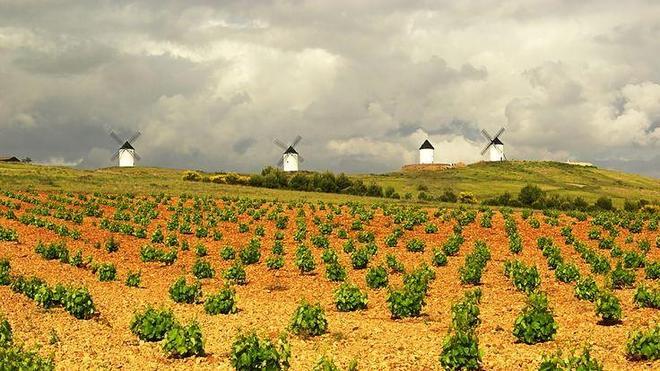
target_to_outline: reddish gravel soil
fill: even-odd
[[[659,318],[657,309],[637,308],[632,301],[634,289],[616,290],[623,309],[623,322],[613,326],[600,326],[592,303],[575,299],[572,285],[558,282],[535,243],[538,236],[550,236],[560,248],[565,259],[576,263],[582,274],[589,274],[590,268],[572,247],[564,244],[559,228],[576,220],[563,215],[557,228],[541,222],[541,228],[534,229],[516,213],[518,228],[523,240],[523,252],[516,257],[539,268],[542,278],[542,290],[548,293],[558,330],[555,340],[530,346],[517,342],[512,334],[513,323],[526,302],[524,297],[502,273],[504,261],[512,258],[501,214],[495,212],[492,229],[479,227],[480,216],[462,232],[466,240],[457,256],[450,258],[447,266],[434,268],[437,278],[431,284],[423,315],[414,319],[392,320],[386,303],[387,289],[369,290],[365,282],[366,270],[352,270],[348,256],[341,248],[343,242],[333,233],[329,240],[349,274],[348,280],[369,292],[368,310],[342,314],[334,308],[333,292],[340,284],[327,281],[319,249],[313,248],[317,266],[314,274],[301,275],[294,265],[296,211],[284,208],[290,219],[285,235],[285,266],[279,271],[269,271],[264,264],[274,241],[275,225],[265,218],[253,224],[249,233],[240,234],[236,223],[218,222],[224,237],[220,242],[209,237],[201,240],[208,248],[208,259],[216,270],[216,278],[202,280],[204,294],[213,293],[224,285],[220,272],[232,263],[221,260],[219,250],[230,244],[238,250],[251,239],[256,223],[266,228],[260,264],[247,266],[248,285],[236,287],[238,314],[210,316],[205,313],[202,304],[176,304],[169,298],[168,287],[183,273],[190,279],[197,238],[189,236],[191,251],[180,251],[176,264],[166,267],[156,263],[142,263],[139,249],[149,241],[114,233],[121,250],[111,254],[93,245],[104,242],[112,233],[98,227],[101,218],[86,217],[81,226],[48,217],[43,218],[81,230],[82,240],[65,239],[71,253],[81,248],[84,256],[93,256],[95,262],[114,262],[118,271],[118,281],[101,283],[91,271],[43,259],[33,251],[38,241],[50,242],[62,239],[52,232],[0,217],[0,225],[18,230],[20,242],[0,242],[0,256],[10,259],[13,274],[36,275],[51,283],[81,284],[89,289],[100,315],[90,320],[77,320],[59,308],[43,310],[25,296],[12,292],[8,286],[0,287],[0,308],[13,327],[15,339],[28,345],[40,345],[40,354],[52,354],[59,370],[79,369],[230,369],[230,347],[239,330],[256,330],[259,334],[274,337],[286,329],[293,313],[301,299],[321,303],[329,321],[328,334],[304,340],[291,334],[292,370],[309,370],[323,354],[331,356],[343,369],[355,358],[360,370],[419,370],[440,369],[439,354],[451,320],[450,305],[460,298],[467,287],[460,284],[458,271],[476,240],[484,240],[491,250],[492,258],[487,264],[482,280],[481,324],[477,329],[484,370],[536,369],[543,355],[562,349],[567,353],[590,343],[592,355],[608,369],[630,370],[660,368],[659,362],[630,362],[624,355],[628,332],[650,326]],[[171,308],[181,323],[197,318],[204,335],[206,356],[181,360],[166,359],[160,343],[142,343],[128,329],[133,313],[148,304]],[[440,227],[436,234],[425,234],[423,225],[405,233],[395,248],[389,248],[382,242],[396,225],[379,210],[365,229],[374,232],[380,250],[369,266],[384,263],[386,253],[394,253],[409,270],[423,262],[431,262],[432,248],[441,246],[451,234],[455,221],[434,219],[429,209],[430,220]],[[653,245],[658,233],[646,230],[633,236],[636,242],[646,237],[653,244],[647,258],[658,261],[660,250]],[[588,222],[575,222],[574,235],[596,250],[598,243],[587,239]],[[128,270],[142,272],[142,288],[126,288],[124,281]],[[424,253],[407,252],[405,244],[412,237],[428,242]],[[171,213],[161,204],[159,218],[148,227],[149,235],[158,225],[165,226]],[[353,217],[345,210],[335,221],[349,230]],[[624,250],[636,249],[636,243],[625,244],[626,230],[622,230],[616,241]],[[310,209],[306,209],[308,237],[317,233]],[[638,269],[636,283],[658,284],[644,279],[643,269]],[[401,285],[401,275],[390,274],[390,284]],[[60,339],[56,344],[49,344],[53,330]],[[115,209],[104,207],[104,215],[111,216]],[[20,215],[32,205],[21,203]],[[240,221],[250,222],[248,215],[240,215]],[[316,212],[323,220],[328,210]],[[595,276],[600,287],[604,276]],[[597,251],[609,257],[607,250]]]

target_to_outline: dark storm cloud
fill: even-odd
[[[657,154],[660,138],[660,66],[656,55],[660,45],[660,5],[650,1],[590,1],[586,2],[537,0],[513,2],[489,0],[464,2],[392,1],[142,1],[0,0],[0,153],[13,153],[39,161],[93,167],[107,166],[116,146],[106,133],[111,129],[128,136],[137,129],[145,134],[136,144],[144,165],[251,171],[276,163],[281,150],[271,143],[274,136],[288,142],[300,133],[304,138],[299,147],[308,169],[371,172],[393,170],[414,159],[421,140],[429,137],[437,149],[436,158],[442,162],[477,161],[483,140],[479,132],[483,127],[491,133],[506,125],[504,139],[508,158],[592,161],[626,170],[658,175]]]

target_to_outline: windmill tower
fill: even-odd
[[[490,142],[486,146],[481,152],[482,157],[489,150],[488,161],[505,161],[506,157],[504,153],[504,146],[503,142],[498,138],[505,130],[505,128],[501,128],[494,137],[491,137],[487,131],[483,129],[481,131],[482,135]]]
[[[301,141],[302,138],[299,134],[289,146],[277,139],[274,140],[274,143],[284,151],[278,163],[278,167],[282,167],[283,171],[288,172],[295,172],[299,170],[299,163],[303,162],[304,160],[300,154],[295,150],[295,146]]]
[[[432,164],[434,161],[434,148],[427,138],[420,147],[419,150],[419,164]]]
[[[142,133],[137,132],[131,137],[124,141],[113,132],[111,132],[110,135],[117,143],[121,145],[117,152],[112,156],[111,161],[119,160],[119,167],[133,167],[135,162],[136,161],[142,159],[136,152],[134,148],[131,143],[138,139]]]

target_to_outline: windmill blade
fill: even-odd
[[[122,145],[124,143],[119,136],[112,131],[108,134],[119,144]]]
[[[127,140],[127,142],[131,143],[138,139],[141,135],[141,134],[138,130],[134,135]]]
[[[278,167],[282,167],[283,165],[283,161],[284,161],[283,157],[281,157],[278,162],[277,165]]]
[[[282,142],[278,139],[277,138],[273,140],[274,144],[281,148],[282,150],[286,151],[288,147],[287,145]]]
[[[486,152],[491,146],[492,145],[492,141],[488,143],[481,152],[481,155],[484,155]]]
[[[493,140],[493,139],[488,133],[486,130],[482,129],[481,132],[482,135],[490,142],[494,141]]]
[[[298,155],[298,159],[300,163],[304,162],[304,158],[299,154]]]
[[[118,151],[111,157],[110,161],[116,161],[118,159],[119,155],[119,151]]]
[[[503,126],[497,133],[495,136],[495,138],[499,137],[505,130],[505,129]]]
[[[301,140],[302,138],[299,134],[294,140],[291,145],[291,147],[295,147]]]
[[[133,152],[133,156],[137,161],[141,160],[141,156],[140,156],[135,152]]]

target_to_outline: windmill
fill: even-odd
[[[302,138],[299,134],[289,146],[288,146],[278,139],[274,139],[274,143],[284,151],[277,165],[282,168],[285,172],[293,172],[298,171],[299,167],[299,162],[303,162],[304,160],[295,149],[295,147],[301,140]]]
[[[490,142],[486,146],[481,152],[482,157],[490,148],[488,161],[505,161],[506,157],[504,153],[504,146],[499,137],[505,130],[505,128],[501,128],[494,137],[491,137],[487,131],[483,129],[481,131],[482,135]]]
[[[432,144],[430,143],[428,139],[423,142],[419,149],[419,163],[422,164],[432,164],[434,161],[434,148]]]
[[[121,146],[113,156],[112,155],[111,161],[119,160],[119,167],[133,167],[135,161],[142,159],[136,152],[134,148],[131,143],[137,140],[141,136],[141,132],[137,132],[132,136],[126,140],[122,140],[118,135],[111,131],[109,135]]]

